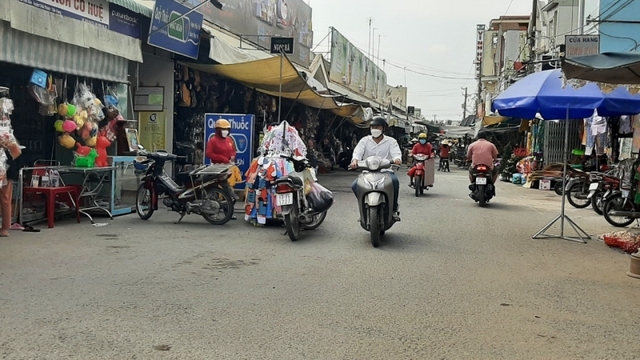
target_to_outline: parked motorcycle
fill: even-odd
[[[179,173],[177,177],[178,183],[163,171],[166,162],[175,160],[181,157],[161,150],[154,152],[142,151],[138,154],[146,159],[135,162],[136,173],[143,176],[142,181],[138,189],[136,199],[136,212],[141,219],[148,220],[158,208],[158,200],[160,196],[166,195],[162,202],[171,210],[180,213],[179,223],[185,215],[194,213],[200,215],[208,222],[215,225],[223,225],[232,219],[234,210],[234,201],[228,190],[227,180],[231,174],[229,170],[232,165],[205,165],[188,172]]]
[[[478,203],[480,207],[484,207],[491,199],[495,194],[495,184],[494,186],[490,167],[488,165],[478,164],[473,169],[472,175],[473,179],[473,183],[470,187],[473,192],[469,195],[474,201]]]
[[[576,170],[571,170],[570,178],[566,185],[565,189],[568,201],[573,207],[581,209],[587,207],[591,204],[591,200],[588,196],[590,191],[589,187],[594,177],[589,173]]]
[[[620,179],[619,186],[619,190],[611,190],[603,204],[603,215],[606,221],[612,225],[618,227],[625,227],[633,223],[635,220],[640,219],[640,204],[635,203],[638,197],[638,193],[636,189],[637,183],[635,179],[639,165],[640,167],[640,161],[633,159],[626,159],[621,161],[615,171],[616,176]]]
[[[415,196],[417,197],[421,196],[424,192],[424,190],[428,190],[425,180],[426,172],[425,163],[430,157],[422,154],[415,154],[411,156],[415,159],[415,163],[414,182]]]
[[[392,180],[390,175],[392,164],[389,160],[374,156],[357,163],[358,169],[363,170],[356,180],[355,192],[358,203],[360,215],[360,224],[362,228],[370,233],[371,242],[374,247],[379,247],[381,236],[392,227],[395,222],[393,209],[394,197],[394,190]]]
[[[326,217],[328,208],[332,205],[333,199],[327,204],[323,204],[322,208],[317,210],[311,207],[305,193],[303,173],[308,170],[314,181],[318,182],[314,170],[310,165],[307,159],[303,157],[294,157],[283,155],[280,156],[293,163],[295,171],[286,176],[276,179],[276,204],[281,207],[288,236],[293,241],[300,239],[300,229],[313,230],[318,228],[324,221]]]
[[[594,211],[599,215],[603,215],[603,205],[604,203],[612,192],[619,190],[620,183],[620,179],[610,175],[604,174],[596,177],[589,187],[590,192],[587,198],[591,200],[591,204]]]

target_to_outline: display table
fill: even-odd
[[[131,213],[131,207],[128,211],[118,210],[115,203],[116,171],[116,166],[84,168],[69,166],[41,166],[22,168],[19,173],[19,222],[30,222],[44,219],[45,211],[35,211],[31,214],[25,214],[24,195],[29,193],[46,195],[50,193],[68,193],[72,199],[73,206],[78,208],[79,213],[84,214],[94,225],[95,223],[91,214],[99,213],[106,214],[111,220],[115,214]],[[60,174],[60,186],[54,187],[29,186],[33,174],[40,174],[47,173],[54,170]],[[68,187],[76,188],[76,194],[59,190]],[[56,206],[49,201],[46,207],[52,206]],[[44,191],[42,189],[53,189]],[[77,200],[72,198],[77,196]]]
[[[133,163],[137,156],[113,156],[109,158],[109,163],[116,168],[115,179],[116,179],[114,191],[113,203],[111,208],[111,212],[114,216],[130,214],[135,211],[135,197],[140,180],[135,174]],[[126,196],[133,193],[132,197]]]

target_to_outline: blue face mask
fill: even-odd
[[[426,139],[421,139],[419,140],[420,144],[424,144],[422,145],[426,144],[427,140],[426,142]]]

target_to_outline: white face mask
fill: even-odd
[[[229,132],[228,130],[222,130],[221,132],[221,136],[224,138],[226,138],[228,136]]]
[[[374,138],[378,138],[379,137],[382,135],[382,130],[376,129],[371,129],[371,134]]]

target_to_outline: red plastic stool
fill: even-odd
[[[80,223],[79,194],[78,186],[62,186],[60,187],[24,187],[22,192],[33,194],[43,194],[46,198],[46,211],[48,223],[48,228],[54,228],[55,210],[56,196],[65,194],[69,196],[74,205],[76,214],[77,222]]]

